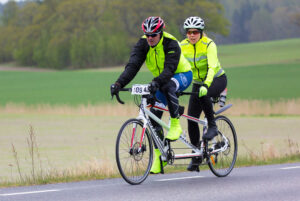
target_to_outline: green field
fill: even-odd
[[[238,98],[243,99],[251,99],[272,100],[300,98],[300,86],[297,82],[300,76],[300,39],[289,39],[285,40],[235,45],[227,45],[219,47],[220,60],[223,65],[228,77],[228,97],[234,99]],[[65,71],[43,72],[32,72],[0,71],[0,104],[4,105],[8,103],[24,103],[28,105],[42,104],[61,105],[97,104],[107,102],[111,102],[109,89],[110,85],[115,81],[120,74],[120,68],[117,68],[116,72],[100,70]],[[145,69],[140,72],[132,83],[147,83],[151,81],[152,75]],[[121,95],[126,101],[130,101],[130,95]]]
[[[75,71],[53,72],[16,72],[0,71],[0,104],[4,105],[11,102],[16,103],[24,103],[28,105],[43,104],[69,105],[90,104],[96,104],[111,101],[109,87],[117,78],[120,72],[95,72]],[[273,64],[275,65],[252,66],[231,68],[225,69],[228,77],[228,97],[232,98],[273,100],[299,98],[300,85],[296,82],[300,76],[300,64]],[[150,73],[146,72],[140,72],[136,78],[132,83],[146,83],[150,81],[152,77]],[[128,101],[132,99],[123,93],[121,97]]]
[[[291,39],[272,41],[260,42],[231,45],[224,45],[218,47],[218,52],[221,63],[225,68],[233,67],[250,66],[270,64],[275,64],[300,63],[300,41],[300,38]]]
[[[272,100],[285,99],[300,98],[300,85],[298,82],[300,74],[300,63],[298,64],[281,64],[254,66],[240,67],[234,68],[230,68],[226,70],[228,78],[228,90],[230,91],[229,96],[230,98],[253,99]]]

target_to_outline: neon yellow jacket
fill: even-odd
[[[216,44],[209,38],[204,36],[194,45],[189,42],[188,38],[184,39],[181,43],[182,52],[188,61],[191,65],[193,73],[193,80],[196,82],[200,82],[206,84],[209,88],[214,78],[215,77],[219,77],[225,73],[220,64],[217,55],[217,49]]]
[[[181,46],[180,45],[176,38],[170,34],[166,32],[163,32],[163,35],[161,39],[158,44],[154,47],[149,47],[149,50],[147,54],[146,61],[145,60],[147,68],[151,71],[154,77],[158,77],[163,71],[166,65],[165,62],[169,62],[165,59],[165,54],[175,54],[173,55],[179,54],[179,57],[178,66],[174,66],[176,70],[175,70],[174,74],[178,73],[187,72],[191,70],[191,67],[189,63],[184,56],[180,51],[180,47],[179,49],[179,53],[174,51],[178,51],[174,46],[176,44],[168,45],[172,43],[168,41],[170,41],[177,42],[179,47]],[[142,38],[146,38],[145,34]],[[175,57],[170,57],[171,60]]]
[[[146,39],[146,35],[142,36],[134,47],[132,52],[128,63],[125,68],[125,69],[117,81],[123,87],[127,85],[135,76],[140,69],[143,63],[145,62],[147,67],[151,72],[155,78],[153,80],[157,81],[161,85],[166,83],[177,73],[181,73],[190,71],[191,69],[190,63],[188,62],[183,54],[179,43],[174,36],[164,31],[161,39],[155,47],[150,47]]]

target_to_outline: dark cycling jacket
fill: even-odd
[[[147,36],[143,36],[137,43],[134,47],[131,53],[129,61],[125,68],[124,72],[122,73],[117,81],[123,87],[127,85],[135,76],[140,69],[144,62],[155,78],[153,80],[157,81],[161,85],[167,83],[175,73],[187,72],[191,70],[191,67],[189,63],[185,58],[181,52],[181,49],[179,43],[176,38],[164,31],[163,34],[158,44],[154,47],[150,47],[147,42],[146,37]]]

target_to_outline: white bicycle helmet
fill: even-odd
[[[191,16],[193,17],[189,17],[185,20],[184,24],[184,28],[185,30],[190,29],[197,29],[204,30],[205,24],[204,25],[204,20],[199,17],[195,16]]]

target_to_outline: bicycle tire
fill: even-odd
[[[130,184],[134,185],[142,183],[146,179],[149,174],[152,163],[153,157],[153,151],[152,140],[148,129],[145,129],[145,133],[143,139],[141,144],[141,142],[143,127],[143,122],[137,119],[128,119],[122,126],[118,134],[116,142],[116,160],[119,171],[124,180]],[[134,137],[132,137],[134,132]]]
[[[222,146],[222,134],[228,139],[229,143],[229,145],[226,150],[209,156],[209,160],[208,165],[213,174],[219,177],[224,177],[228,175],[232,170],[234,167],[236,160],[237,156],[237,152],[238,146],[236,132],[234,127],[232,123],[227,117],[220,115],[215,118],[216,123],[218,127],[218,132],[219,132],[218,136],[216,136],[208,146],[208,148],[214,146],[218,146],[216,145]]]

